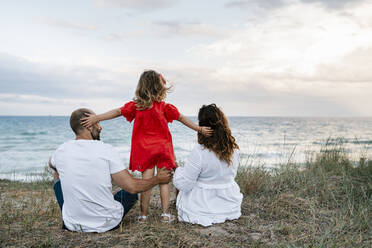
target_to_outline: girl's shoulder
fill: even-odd
[[[121,108],[124,110],[131,112],[135,112],[136,110],[136,103],[134,101],[130,101],[126,103],[125,103],[123,107]]]
[[[171,122],[175,120],[178,120],[180,116],[180,113],[178,109],[173,105],[169,103],[165,103],[164,101],[163,110],[163,111],[166,117],[168,122]]]
[[[133,101],[129,101],[125,103],[125,105],[130,106],[135,106],[136,102],[132,100]]]
[[[164,101],[159,101],[161,102],[155,101],[154,100],[153,105],[163,106],[161,107],[163,107],[167,105],[167,104],[169,104]]]
[[[134,119],[137,111],[136,110],[135,102],[134,101],[130,101],[130,102],[125,103],[123,107],[120,108],[121,114],[123,116],[130,122]]]
[[[161,109],[166,112],[173,111],[178,111],[178,108],[172,104],[170,103],[164,102],[166,101],[162,101],[160,102],[155,102],[154,101],[153,106],[157,106],[156,107]]]
[[[159,101],[154,101],[154,104],[165,106],[174,106],[174,105],[168,102],[163,101],[157,102]]]

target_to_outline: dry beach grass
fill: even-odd
[[[352,163],[344,152],[341,146],[325,146],[315,157],[307,162],[304,168],[290,162],[271,172],[261,168],[241,167],[237,179],[244,196],[242,207],[242,217],[235,221],[230,221],[207,228],[183,223],[162,224],[159,220],[161,209],[158,194],[154,192],[151,204],[150,222],[146,224],[135,224],[134,217],[139,211],[139,204],[125,217],[122,228],[101,234],[67,232],[61,229],[61,215],[52,190],[52,182],[48,180],[30,183],[0,180],[0,247],[222,247],[372,247],[372,162],[362,157],[357,164]]]

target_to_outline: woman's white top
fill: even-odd
[[[189,156],[187,161],[184,167],[178,167],[175,172],[174,176],[173,183],[179,191],[177,199],[177,208],[179,221],[189,222],[195,224],[199,224],[205,226],[209,226],[215,223],[221,223],[227,220],[238,219],[241,215],[241,205],[243,196],[240,192],[240,189],[234,179],[237,173],[239,161],[238,149],[234,151],[232,164],[230,166],[225,162],[220,160],[215,153],[198,144],[194,148]]]

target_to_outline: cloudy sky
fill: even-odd
[[[177,106],[181,112],[187,115],[195,115],[202,104],[215,103],[231,116],[372,116],[372,0],[151,0],[69,0],[59,1],[37,0],[1,0],[0,16],[0,115],[68,115],[77,107],[90,107],[98,113],[120,106],[133,97],[139,75],[146,69],[154,69],[162,73],[175,88],[167,97],[167,101]]]

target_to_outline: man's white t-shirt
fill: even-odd
[[[94,232],[104,232],[113,228],[119,224],[122,219],[124,211],[123,207],[120,202],[114,200],[112,192],[111,175],[125,169],[119,155],[112,146],[96,140],[72,140],[60,145],[51,158],[51,163],[57,170],[59,174],[64,199],[64,203],[62,209],[62,216],[65,226],[71,231]]]

